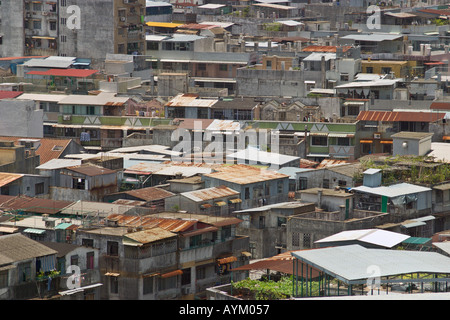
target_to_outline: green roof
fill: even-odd
[[[425,244],[431,241],[431,238],[415,237],[410,237],[402,242],[402,243],[409,244]]]

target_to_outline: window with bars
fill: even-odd
[[[297,232],[293,232],[292,235],[292,246],[295,247],[299,247],[300,245],[300,234]]]
[[[303,247],[306,248],[311,248],[311,234],[307,233],[304,233],[303,236]]]

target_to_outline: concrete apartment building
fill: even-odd
[[[104,60],[107,53],[132,54],[130,53],[143,53],[145,40],[142,18],[145,14],[145,0],[64,0],[48,2],[16,0],[6,0],[0,5],[2,24],[0,31],[2,38],[0,49],[0,56],[41,55],[52,55],[86,57],[91,58],[94,66]]]

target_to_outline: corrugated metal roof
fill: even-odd
[[[136,198],[141,199],[147,201],[153,201],[162,199],[173,196],[174,195],[173,193],[158,187],[147,187],[149,188],[144,188],[131,190],[123,192],[125,193]]]
[[[324,57],[325,61],[331,60],[335,60],[336,59],[336,55],[335,53],[331,53],[325,52],[326,53],[318,52],[312,52],[312,53],[303,59],[303,61],[321,61],[322,57]]]
[[[125,235],[124,237],[140,243],[145,244],[174,237],[176,236],[176,233],[171,232],[159,227],[156,227],[151,229],[135,232],[130,233]],[[123,243],[126,244],[126,242]]]
[[[395,122],[399,121],[416,122],[433,122],[441,120],[445,117],[445,113],[427,112],[406,112],[380,111],[361,111],[357,117],[357,121],[374,121]]]
[[[112,174],[116,173],[116,171],[89,163],[85,163],[77,166],[72,167],[68,167],[67,169],[73,171],[89,176],[103,175],[106,174]]]
[[[20,210],[26,212],[44,214],[54,214],[59,212],[73,203],[70,201],[66,201],[50,199],[37,198],[22,195],[13,197],[5,201],[0,204],[0,208],[4,210]]]
[[[141,217],[128,215],[113,214],[108,216],[106,220],[116,221],[119,226],[126,227],[141,227],[144,229],[151,229],[157,227],[161,228],[165,230],[177,233],[189,230],[193,226],[199,221],[195,220],[187,220],[179,219],[163,218],[152,216],[145,216]]]
[[[9,173],[4,172],[0,172],[0,187],[2,187],[6,185],[19,179],[25,175],[21,174]]]
[[[53,255],[57,253],[56,251],[19,233],[15,234],[0,236],[0,265],[13,263],[30,259],[44,256]]]
[[[196,202],[200,202],[219,198],[233,196],[241,193],[225,186],[218,186],[220,187],[215,187],[202,189],[193,191],[185,192],[181,193],[181,196],[188,198]]]
[[[343,231],[328,237],[319,240],[314,242],[321,244],[326,243],[332,245],[333,242],[342,242],[355,240],[376,245],[388,248],[391,248],[409,238],[410,236],[394,232],[378,229],[363,229],[361,230],[355,230]]]
[[[81,165],[82,161],[81,160],[69,159],[52,159],[41,165],[37,167],[36,168],[36,169],[41,170],[51,170],[64,168],[77,166]]]
[[[426,252],[403,250],[377,249],[368,249],[358,245],[343,246],[319,249],[299,251],[293,252],[292,255],[302,261],[307,262],[339,279],[348,283],[365,283],[373,274],[368,271],[370,266],[377,266],[380,277],[394,276],[403,274],[424,273],[450,273],[450,258],[434,252]]]
[[[389,197],[387,198],[392,198],[404,195],[418,193],[422,192],[431,191],[432,189],[425,187],[420,186],[406,183],[401,183],[389,186],[371,187],[361,186],[350,189],[355,191]]]
[[[246,148],[248,149],[241,150],[231,154],[227,155],[227,158],[239,160],[243,160],[252,162],[255,164],[269,164],[282,165],[290,162],[295,161],[300,159],[300,157],[286,155],[278,153],[272,152],[263,151],[253,148]]]
[[[215,104],[218,100],[216,99],[200,99],[199,100],[198,95],[192,94],[179,94],[167,103],[166,106],[175,107],[210,107]]]
[[[99,72],[99,70],[77,69],[49,69],[51,70],[43,71],[31,71],[26,74],[31,75],[36,75],[53,76],[74,77],[78,78],[82,78],[89,77]]]
[[[290,177],[284,174],[279,173],[275,171],[265,169],[261,169],[246,165],[236,164],[238,165],[224,166],[217,169],[218,171],[209,174],[205,174],[205,176],[233,183],[240,184],[249,184],[257,182],[268,181],[276,179],[282,179]]]

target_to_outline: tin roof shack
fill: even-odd
[[[203,182],[200,176],[195,176],[191,177],[168,180],[167,183],[169,183],[169,191],[173,193],[179,193],[192,191],[205,188],[204,187],[204,180]]]
[[[333,212],[339,212],[339,220],[344,220],[349,219],[353,211],[353,195],[345,190],[336,189],[314,188],[298,191],[301,201],[314,203],[320,211]]]
[[[15,234],[0,236],[0,266],[1,264],[0,274],[2,281],[2,286],[0,299],[11,300],[18,300],[36,298],[42,298],[44,295],[56,293],[54,289],[59,289],[54,285],[60,281],[54,281],[48,286],[37,278],[40,272],[49,273],[56,267],[56,251],[38,242],[28,238],[21,234],[17,233]]]
[[[206,214],[216,216],[230,216],[234,210],[238,210],[242,201],[240,198],[240,192],[224,186],[217,186],[219,187],[214,187],[181,193],[170,198],[166,199],[166,211],[175,211],[182,210],[189,213]]]
[[[259,259],[269,257],[286,251],[287,245],[286,223],[290,216],[315,211],[315,207],[313,203],[304,203],[295,201],[293,202],[286,202],[243,210],[235,211],[236,217],[244,221],[238,226],[237,231],[240,234],[249,236],[250,240],[250,250],[253,259]]]
[[[355,208],[359,210],[367,210],[379,212],[390,213],[393,215],[393,222],[398,222],[407,219],[419,218],[431,213],[432,205],[432,189],[427,187],[406,183],[399,183],[387,186],[369,186],[363,185],[351,189],[355,196]]]
[[[167,118],[180,118],[203,119],[212,119],[212,107],[219,99],[202,99],[196,94],[191,94],[185,93],[178,95],[165,104],[165,114]]]
[[[247,209],[268,204],[283,202],[288,201],[289,180],[289,176],[270,170],[257,168],[247,165],[237,164],[229,166],[222,166],[211,173],[202,175],[202,179],[205,183],[205,188],[215,187],[223,185],[239,192],[242,200],[241,209]]]
[[[59,294],[61,295],[60,300],[99,300],[99,287],[103,285],[100,281],[99,264],[99,250],[95,248],[68,243],[48,242],[39,242],[42,244],[56,251],[56,270],[59,271],[63,281],[60,281],[60,289]],[[79,288],[68,288],[65,279],[73,274],[73,266],[78,266],[82,275],[79,285]]]
[[[77,234],[77,242],[100,249],[100,270],[103,286],[101,293],[101,299],[132,299],[141,300],[145,299],[158,300],[177,299],[183,297],[191,298],[202,294],[209,287],[219,282],[226,283],[230,281],[229,268],[247,263],[247,259],[243,259],[242,252],[248,252],[248,237],[236,237],[235,226],[242,221],[235,218],[210,217],[203,215],[197,215],[177,213],[162,213],[155,215],[138,217],[127,215],[111,215],[106,219],[107,225],[99,228],[81,229]]]
[[[84,164],[77,166],[60,169],[60,184],[50,188],[51,198],[55,199],[73,201],[81,200],[90,201],[102,201],[103,197],[108,194],[118,192],[118,172],[91,164]]]
[[[311,249],[319,246],[314,242],[318,240],[346,230],[369,229],[391,221],[388,213],[375,212],[358,210],[347,211],[345,206],[348,199],[346,195],[353,196],[342,191],[324,190],[324,194],[333,192],[336,196],[324,197],[335,200],[339,198],[339,193],[343,197],[340,199],[341,203],[345,201],[345,205],[339,206],[339,211],[325,211],[316,209],[314,212],[290,216],[287,222],[286,228],[287,240],[287,250]],[[317,193],[310,196],[317,196]],[[353,201],[348,201],[350,205]]]
[[[166,203],[170,197],[174,197],[174,194],[162,188],[156,187],[147,187],[149,188],[144,188],[132,190],[109,194],[104,196],[103,199],[106,202],[114,202],[118,200],[124,200],[139,201],[144,202],[144,206],[150,208],[152,213],[164,211]]]

